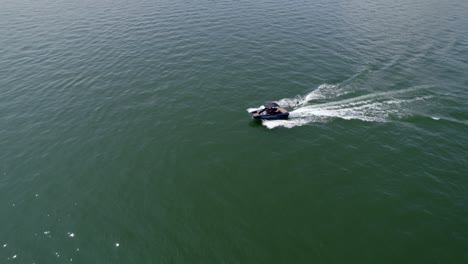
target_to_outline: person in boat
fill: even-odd
[[[278,110],[277,108],[267,108],[267,113],[271,115],[274,114],[276,114]]]

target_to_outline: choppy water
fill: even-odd
[[[468,76],[468,4],[465,0],[327,1],[224,1],[15,1],[1,1],[0,18],[0,263],[433,263],[468,263]],[[274,100],[291,111],[290,120],[252,122],[245,110],[269,100]]]

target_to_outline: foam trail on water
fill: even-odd
[[[305,125],[314,122],[326,122],[335,118],[339,118],[347,120],[353,119],[371,122],[387,122],[393,117],[400,117],[405,115],[405,105],[417,101],[430,99],[433,96],[425,96],[401,99],[395,97],[408,94],[418,90],[428,88],[425,86],[420,86],[394,91],[373,93],[345,99],[336,101],[340,96],[346,94],[338,85],[321,84],[317,89],[302,97],[300,96],[293,98],[285,98],[278,101],[278,104],[284,107],[291,107],[295,110],[290,111],[290,118],[286,120],[264,120],[262,124],[271,129],[277,127],[285,127],[290,128]],[[333,100],[325,103],[315,104],[307,104],[316,99],[325,100]]]
[[[281,107],[296,108],[306,105],[309,101],[320,99],[328,99],[336,97],[345,94],[337,85],[327,84],[322,84],[316,89],[304,96],[297,96],[293,98],[284,98],[276,101]],[[246,109],[247,112],[250,112],[264,108],[260,105],[259,107]]]
[[[345,94],[341,90],[337,85],[327,84],[323,84],[319,86],[319,87],[303,97],[301,96],[297,96],[294,98],[283,98],[276,102],[283,107],[294,107],[294,108],[302,106],[313,100],[322,99],[328,99],[336,97]]]

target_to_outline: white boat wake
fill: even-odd
[[[298,96],[294,98],[284,98],[276,101],[280,106],[293,109],[290,113],[290,118],[286,120],[263,120],[263,125],[271,129],[277,127],[283,127],[290,128],[304,125],[315,122],[326,122],[338,118],[348,120],[354,119],[371,122],[386,122],[407,115],[406,105],[418,101],[430,99],[432,96],[419,96],[408,97],[408,95],[415,91],[428,88],[427,86],[419,86],[400,90],[367,94],[354,97],[343,98],[348,94],[345,89],[338,85],[322,84],[318,88],[304,96]],[[320,103],[313,102],[320,100]]]

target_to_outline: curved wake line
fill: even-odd
[[[334,100],[348,93],[338,85],[322,84],[315,90],[304,96],[298,96],[294,98],[284,98],[277,101],[282,107],[289,107],[295,109],[290,112],[290,118],[286,120],[263,120],[263,125],[271,129],[277,127],[285,127],[290,128],[298,126],[302,126],[314,122],[327,122],[336,118],[347,120],[355,119],[370,122],[387,122],[408,115],[405,105],[419,101],[432,98],[432,96],[424,96],[414,97],[407,99],[399,99],[398,96],[405,95],[405,97],[416,91],[429,88],[431,86],[417,86],[405,89],[394,91],[373,93],[345,99],[336,101]],[[311,105],[310,102],[317,99],[324,100],[333,100],[328,102]]]

